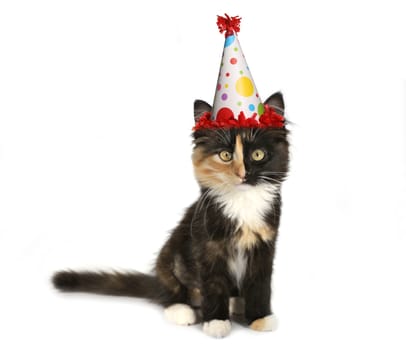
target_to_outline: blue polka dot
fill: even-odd
[[[255,106],[252,104],[251,103],[248,107],[250,111],[254,111],[255,110]]]
[[[233,35],[231,35],[227,37],[225,41],[224,47],[228,47],[229,46],[234,42],[235,38],[235,36]]]

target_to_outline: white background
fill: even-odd
[[[234,345],[278,349],[405,349],[406,183],[406,75],[405,22],[402,1],[176,1],[15,1],[0,2],[0,349],[137,349],[158,346],[169,348],[222,348]],[[50,287],[49,277],[56,269],[108,267],[148,271],[166,237],[198,194],[190,161],[193,99],[200,98],[212,102],[224,39],[216,29],[216,15],[226,13],[243,17],[239,39],[263,99],[276,90],[284,91],[288,116],[292,121],[292,172],[283,190],[284,208],[275,266],[273,304],[281,325],[276,333],[259,334],[237,325],[227,339],[218,341],[207,338],[197,326],[183,328],[166,323],[160,308],[141,300],[59,294]]]

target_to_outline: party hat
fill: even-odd
[[[230,116],[237,117],[242,111],[246,117],[250,117],[254,114],[259,115],[263,114],[264,108],[256,88],[250,71],[236,34],[239,30],[240,19],[236,17],[231,18],[227,16],[226,18],[218,16],[218,24],[220,32],[225,31],[226,36],[219,74],[213,106],[212,118],[221,120]]]
[[[204,128],[235,127],[284,127],[284,118],[278,114],[270,107],[262,103],[260,98],[237,36],[237,34],[240,30],[240,23],[241,19],[239,16],[231,17],[225,14],[225,17],[217,16],[217,23],[220,33],[225,33],[225,40],[223,52],[213,105],[212,112],[201,116],[197,122],[194,129]]]

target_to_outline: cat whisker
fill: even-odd
[[[274,180],[277,181],[282,182],[281,180],[277,179],[274,178],[274,177],[262,175],[258,175],[258,178],[266,179],[270,180]]]
[[[203,220],[204,228],[208,236],[210,237],[210,235],[207,229],[207,215],[208,209],[211,204],[211,202],[213,198],[211,195],[212,194],[212,190],[209,190],[208,192],[208,196],[207,194],[206,199],[208,198],[209,200],[207,202],[204,213],[203,214]]]
[[[231,140],[230,135],[225,132],[226,131],[222,129],[218,129],[217,132],[217,134],[222,141],[227,145],[231,144]]]
[[[200,197],[196,205],[196,207],[194,211],[190,226],[190,235],[193,236],[193,225],[197,216],[198,212],[199,213],[203,206],[205,201],[206,201],[207,197],[209,197],[210,190],[206,190]]]
[[[199,199],[196,209],[197,211],[201,210],[201,206],[202,207],[205,200],[208,195],[209,191],[208,189]]]
[[[282,184],[282,181],[266,176],[263,176],[259,175],[258,178],[264,180],[273,181],[279,184]]]
[[[284,180],[286,178],[287,172],[268,172],[264,171],[259,174],[259,176],[263,176],[274,179],[273,176],[275,176],[279,178],[281,178],[281,180]],[[277,180],[276,178],[275,180]]]
[[[256,137],[260,129],[258,128],[251,128],[251,140],[254,140]]]
[[[267,180],[272,180],[282,183],[283,181],[282,179],[278,179],[270,176],[260,175],[257,177]]]
[[[261,171],[260,175],[261,173],[261,175],[264,174],[273,174],[277,175],[282,174],[288,174],[288,172],[286,171],[281,172],[273,171]]]
[[[232,135],[228,132],[227,132],[223,129],[222,128],[222,132],[224,136],[230,144],[232,143],[231,136]]]

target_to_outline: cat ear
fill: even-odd
[[[194,116],[195,122],[199,122],[198,121],[202,115],[206,112],[211,112],[212,108],[208,103],[202,100],[195,100],[194,103]]]
[[[264,104],[268,105],[268,106],[273,108],[277,113],[283,116],[284,116],[285,105],[284,103],[283,96],[281,92],[277,92],[267,98]]]

